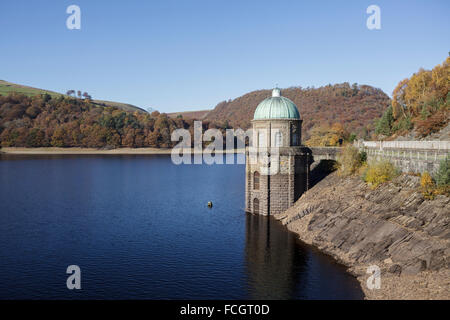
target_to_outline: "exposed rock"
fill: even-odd
[[[317,247],[352,268],[350,269],[359,279],[367,298],[391,298],[395,299],[412,298],[426,299],[431,298],[450,299],[450,241],[449,237],[450,207],[450,198],[441,195],[433,200],[425,200],[420,192],[420,177],[403,174],[390,183],[384,184],[372,191],[359,177],[341,178],[332,173],[308,191],[290,208],[276,217],[291,230],[299,234],[300,239]],[[382,282],[385,286],[378,290],[368,290],[365,282],[370,275],[365,272],[370,265],[377,265],[381,268]],[[426,272],[426,278],[433,278],[425,287],[414,279],[422,279]],[[416,294],[406,294],[402,288],[413,288]],[[389,284],[396,279],[398,286]],[[440,279],[434,279],[434,275],[439,275]]]

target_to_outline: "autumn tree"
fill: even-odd
[[[449,57],[441,64],[436,66],[431,70],[420,69],[409,78],[400,81],[393,92],[392,107],[392,120],[389,124],[391,129],[389,134],[387,128],[388,124],[385,119],[386,111],[379,123],[383,127],[376,133],[381,133],[385,135],[389,135],[393,133],[401,133],[415,127],[417,132],[423,136],[438,131],[448,123],[449,118],[450,96],[449,92],[450,88],[450,57]]]
[[[311,146],[338,146],[340,141],[349,141],[350,135],[341,123],[336,123],[331,126],[327,125],[327,124],[315,127],[311,129],[310,134],[310,138],[306,141],[306,145]]]

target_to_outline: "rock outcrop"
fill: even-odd
[[[450,198],[441,195],[432,200],[425,200],[420,191],[420,177],[403,174],[391,182],[372,190],[359,177],[341,178],[334,173],[321,181],[302,196],[295,205],[276,217],[292,231],[296,232],[303,241],[313,245],[350,267],[350,271],[360,280],[362,288],[368,299],[384,298],[395,299],[450,299],[450,227]],[[381,289],[368,289],[366,282],[370,274],[365,273],[370,265],[377,265],[381,270]]]

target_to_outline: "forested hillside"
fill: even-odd
[[[170,147],[175,144],[170,141],[172,131],[177,128],[185,128],[193,132],[193,118],[203,118],[203,129],[214,128],[225,129],[230,127],[248,129],[257,105],[271,94],[271,90],[260,90],[248,93],[236,99],[219,103],[214,110],[188,113],[190,117],[183,118],[183,113],[168,115],[155,111],[150,114],[140,109],[128,108],[114,103],[102,102],[49,92],[38,89],[1,82],[0,87],[0,141],[1,146],[20,147],[84,147],[107,148],[130,147]],[[369,139],[391,138],[412,132],[422,137],[438,131],[449,123],[450,89],[450,56],[443,63],[429,71],[421,69],[410,77],[400,82],[394,90],[392,104],[390,99],[383,91],[370,86],[344,83],[316,88],[305,88],[293,87],[282,90],[282,95],[292,100],[298,106],[303,122],[303,137],[306,144],[312,146],[316,145],[329,146],[336,145],[340,139],[351,141],[357,137]]]
[[[122,110],[116,107],[100,107],[89,100],[79,99],[62,95],[55,97],[48,94],[29,96],[17,93],[11,93],[6,96],[0,96],[0,142],[2,146],[9,147],[85,147],[106,148],[129,147],[170,147],[174,145],[171,141],[171,132],[177,128],[186,128],[193,132],[193,120],[184,120],[180,118],[172,119],[167,116],[156,111],[150,114],[138,111],[132,112]],[[206,121],[202,124],[206,130],[214,125]]]
[[[438,131],[449,123],[450,115],[449,109],[450,107],[450,56],[443,63],[438,65],[431,70],[420,69],[409,78],[401,80],[393,92],[393,96],[392,105],[385,111],[383,115],[377,122],[375,131],[379,138],[393,138],[410,133],[417,138],[422,138]]]
[[[380,117],[382,113],[390,104],[390,98],[381,90],[365,85],[344,83],[315,88],[305,88],[293,87],[286,89],[282,89],[282,95],[292,100],[298,107],[303,123],[303,134],[308,140],[313,132],[326,132],[331,130],[334,124],[341,124],[348,134],[354,133],[362,137],[366,136],[373,129],[373,119]],[[219,122],[226,122],[233,127],[248,128],[257,105],[264,99],[271,96],[271,90],[261,90],[251,92],[233,100],[221,102],[210,112],[206,115],[206,119]]]

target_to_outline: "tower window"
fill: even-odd
[[[293,133],[292,138],[292,144],[293,146],[297,146],[298,144],[297,134],[295,133]]]
[[[256,171],[254,174],[253,179],[253,189],[255,190],[259,190],[260,186],[260,176],[259,172]]]
[[[282,147],[283,143],[283,137],[282,133],[278,131],[278,132],[275,133],[275,142],[274,140],[275,145],[273,146],[278,147]]]
[[[290,131],[291,139],[291,146],[298,146],[300,144],[299,137],[300,131],[299,133],[299,129],[296,124],[291,124],[291,133]]]
[[[264,132],[259,132],[258,137],[258,146],[261,147],[265,147],[266,145],[265,136]]]

